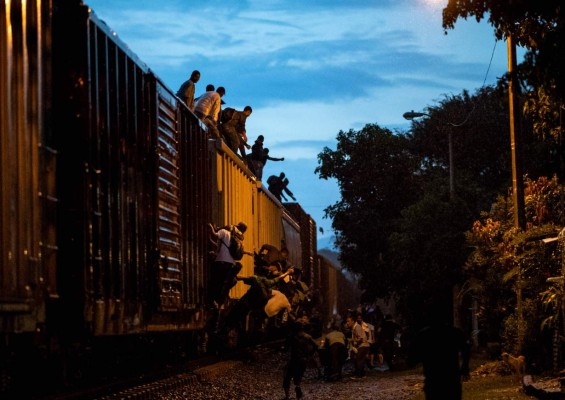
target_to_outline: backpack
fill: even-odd
[[[234,260],[240,260],[243,258],[244,252],[243,239],[243,235],[234,227],[232,227],[230,233],[230,241],[228,249],[230,253]]]
[[[234,108],[228,107],[221,111],[221,115],[220,122],[222,123],[226,123],[232,120],[233,117],[236,110]]]

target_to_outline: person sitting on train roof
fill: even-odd
[[[207,126],[210,136],[214,138],[221,138],[218,128],[218,122],[221,109],[221,99],[226,93],[224,87],[220,87],[214,92],[208,91],[201,96],[195,104],[194,111],[195,115],[202,120],[203,123]]]
[[[245,148],[250,149],[251,147],[247,142],[246,126],[245,126],[247,118],[252,114],[252,107],[248,105],[245,106],[243,111],[239,111],[232,108],[227,108],[221,112],[221,119],[220,130],[226,142],[232,151],[236,154],[239,149],[242,159],[246,157]]]
[[[296,202],[296,199],[291,191],[287,187],[289,182],[285,175],[282,171],[279,176],[272,175],[268,178],[267,182],[268,186],[268,190],[280,201],[284,198],[285,202],[288,199],[284,196],[283,191],[288,195]]]
[[[187,106],[191,111],[194,110],[194,103],[195,85],[199,80],[201,75],[198,70],[194,70],[191,75],[189,79],[184,82],[180,87],[176,94],[176,96],[180,98]]]

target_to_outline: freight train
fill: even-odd
[[[0,182],[0,397],[16,393],[33,398],[93,379],[105,379],[125,373],[142,373],[147,367],[162,368],[178,360],[197,357],[209,314],[208,285],[212,272],[209,251],[208,223],[219,226],[245,221],[248,227],[244,242],[247,250],[258,249],[264,244],[289,248],[291,263],[302,267],[304,277],[326,317],[359,301],[342,289],[352,285],[332,264],[317,255],[315,222],[298,203],[281,204],[257,179],[221,139],[207,139],[205,126],[88,6],[77,0],[8,0],[0,3]],[[254,274],[253,257],[243,258],[241,276]],[[240,282],[229,293],[234,300],[243,296],[248,287]]]

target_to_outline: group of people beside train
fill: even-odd
[[[374,369],[380,367],[381,371],[394,369],[395,340],[401,332],[401,327],[389,314],[384,315],[377,306],[369,311],[365,310],[348,310],[345,321],[337,314],[326,326],[325,330],[323,322],[318,311],[314,308],[309,314],[305,312],[299,313],[291,322],[286,344],[289,354],[288,361],[284,371],[282,384],[286,399],[290,399],[290,386],[294,383],[296,398],[300,399],[303,395],[301,384],[305,372],[309,365],[318,369],[318,378],[331,382],[341,380],[343,376],[344,365],[348,360],[353,364],[354,372],[350,379],[359,379],[365,376],[367,369]]]
[[[195,87],[201,76],[199,70],[194,70],[189,79],[182,84],[176,94],[186,105],[205,125],[211,138],[222,139],[235,155],[239,156],[260,182],[263,178],[263,169],[268,160],[275,161],[284,161],[284,157],[271,157],[269,148],[264,148],[264,136],[259,134],[253,145],[249,145],[246,127],[246,121],[253,111],[251,106],[247,105],[242,111],[229,107],[222,109],[226,92],[225,88],[221,86],[216,89],[212,84],[207,85],[206,91],[195,99]],[[245,150],[252,150],[248,155]],[[273,186],[273,190],[277,190],[277,186]],[[275,196],[280,200],[280,194]],[[283,181],[279,186],[285,185]]]
[[[240,222],[235,225],[217,228],[213,224],[208,224],[214,248],[214,258],[209,288],[210,302],[217,313],[215,329],[220,331],[223,327],[236,325],[242,322],[250,311],[256,311],[266,319],[278,316],[285,323],[291,310],[296,312],[308,300],[309,288],[307,284],[301,280],[301,270],[299,266],[292,265],[289,260],[289,251],[285,248],[279,249],[272,245],[264,244],[258,253],[245,251],[243,241],[247,226],[244,222]],[[228,309],[227,304],[230,290],[240,281],[250,286],[249,290]],[[240,261],[244,255],[254,256],[254,273],[248,277],[239,275],[242,268]]]

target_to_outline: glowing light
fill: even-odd
[[[427,4],[431,6],[439,6],[443,7],[446,5],[447,1],[448,0],[421,0],[426,4]]]

